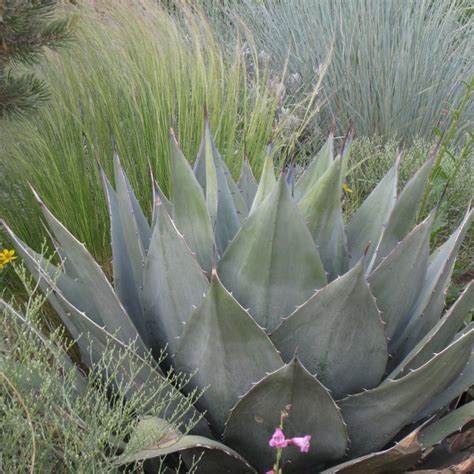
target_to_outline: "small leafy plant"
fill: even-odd
[[[165,411],[168,425],[179,424],[187,406],[171,408],[173,402],[168,389],[187,384],[187,379],[169,374],[168,380],[151,392],[143,383],[137,385],[141,374],[152,361],[148,358],[144,361],[137,359],[132,345],[118,350],[111,338],[102,349],[101,355],[88,370],[78,366],[71,357],[74,352],[74,342],[67,338],[63,328],[59,328],[45,335],[45,319],[44,306],[47,296],[37,292],[38,287],[22,266],[14,264],[14,269],[29,295],[27,302],[21,307],[0,298],[0,415],[2,422],[0,428],[1,449],[0,468],[1,472],[109,472],[115,470],[114,463],[117,456],[127,447],[130,453],[132,447],[127,442],[142,418],[159,415]],[[128,371],[126,380],[120,376],[116,368],[126,359]],[[142,472],[142,461],[133,464],[134,472]],[[154,435],[161,439],[166,433],[162,426]],[[153,472],[163,472],[160,466]]]

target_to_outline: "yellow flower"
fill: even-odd
[[[0,254],[0,268],[1,270],[4,266],[17,258],[15,255],[15,250],[11,250],[5,249]]]
[[[353,191],[350,187],[345,181],[342,186],[344,191],[348,193],[352,193]]]

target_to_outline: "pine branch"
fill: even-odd
[[[28,113],[35,109],[39,104],[45,101],[49,98],[49,93],[45,82],[39,79],[33,74],[26,74],[19,77],[13,77],[10,75],[0,75],[0,118],[14,118],[18,119],[22,118]]]
[[[57,48],[62,46],[71,39],[72,29],[72,23],[70,18],[55,18],[56,0],[0,0],[0,61],[4,63],[19,62],[30,64],[38,61],[44,47]]]
[[[20,118],[46,100],[49,95],[46,84],[33,74],[26,74],[18,77],[14,75],[14,67],[18,64],[32,65],[36,63],[42,58],[45,48],[56,49],[65,45],[72,37],[73,23],[71,17],[56,18],[57,0],[0,0],[0,118],[12,117]]]

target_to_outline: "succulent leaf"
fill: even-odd
[[[82,359],[86,366],[90,367],[92,363],[90,359],[90,355],[87,350],[87,345],[84,339],[80,338],[81,332],[69,316],[53,290],[57,287],[71,299],[83,304],[91,301],[87,296],[87,292],[82,293],[83,285],[79,282],[73,281],[57,268],[31,249],[16,236],[6,224],[2,223],[4,228],[9,236],[25,265],[29,270],[43,292],[48,295],[48,300],[73,338],[77,343]],[[103,327],[103,323],[96,311],[91,311],[87,307],[91,318],[96,323]]]
[[[412,432],[390,448],[382,451],[372,453],[337,465],[321,472],[320,474],[380,474],[399,473],[411,468],[421,459],[422,453],[422,448],[418,441],[418,430]]]
[[[439,420],[429,425],[423,429],[420,434],[419,440],[425,449],[430,448],[441,441],[448,436],[453,433],[460,430],[463,426],[470,422],[474,421],[474,401],[471,401],[453,411]]]
[[[189,458],[194,453],[203,451],[204,455],[199,462],[199,472],[209,472],[213,462],[213,456],[209,451],[217,451],[219,472],[225,473],[229,472],[256,473],[239,454],[223,444],[207,437],[192,435],[184,435],[171,426],[166,420],[156,417],[145,417],[140,420],[131,436],[124,453],[116,460],[115,465],[120,466],[137,461],[149,459],[174,453],[188,452]]]
[[[257,472],[254,468],[250,466],[244,458],[228,448],[217,449],[208,444],[203,444],[202,446],[186,450],[180,452],[180,455],[187,467],[191,470],[192,467],[196,467],[196,474],[213,474],[217,473],[221,474],[256,474]],[[195,461],[200,460],[197,468]]]
[[[156,210],[156,204],[158,203],[163,204],[168,214],[172,215],[173,211],[172,210],[172,205],[171,203],[161,189],[159,185],[152,176],[153,190],[153,206],[152,217],[151,232],[153,232],[154,227],[156,224],[156,220],[157,218],[155,210]]]
[[[350,442],[350,457],[360,456],[381,448],[387,444],[403,426],[412,421],[415,415],[434,397],[443,391],[462,371],[471,353],[474,340],[474,330],[471,330],[420,368],[395,381],[388,381],[376,388],[345,398],[339,402],[343,417],[348,426]]]
[[[422,425],[393,446],[386,450],[366,455],[338,465],[324,471],[320,474],[383,474],[403,472],[415,466],[422,457],[423,449],[428,449],[439,443],[448,436],[461,428],[474,419],[474,402],[470,402],[435,422],[426,426]]]
[[[293,159],[287,166],[286,175],[286,181],[288,186],[290,190],[291,195],[294,196],[294,192],[296,173],[296,167]]]
[[[344,156],[338,156],[328,167],[324,174],[306,193],[298,204],[304,216],[319,252],[324,266],[329,275],[329,282],[346,272],[348,268],[348,260],[347,239],[344,227],[341,199],[342,189],[341,185],[343,169],[345,169],[345,157],[349,157],[347,152]]]
[[[433,414],[446,407],[455,399],[474,385],[474,349],[473,349],[470,356],[461,373],[446,389],[431,399],[427,405],[413,418],[415,422]],[[463,331],[456,335],[454,341],[456,341],[470,331],[474,330],[474,323],[470,323]]]
[[[169,353],[173,353],[177,350],[178,338],[182,332],[184,325],[195,307],[199,305],[208,289],[209,283],[202,270],[183,238],[177,230],[163,204],[156,202],[156,209],[157,220],[153,232],[151,242],[144,269],[143,298],[147,328],[153,343],[151,347],[158,352],[168,344]]]
[[[428,265],[430,236],[431,226],[434,219],[434,212],[429,217],[402,240],[393,250],[377,267],[368,278],[370,289],[376,299],[378,308],[382,311],[382,318],[385,323],[385,333],[389,341],[389,353],[392,353],[394,335],[401,332],[405,328],[409,321],[410,312],[422,288]]]
[[[233,178],[225,162],[222,158],[214,143],[214,155],[218,157],[219,163],[221,164],[222,168],[224,174],[232,197],[234,202],[235,207],[240,224],[242,223],[248,214],[250,207],[246,202],[240,190],[238,185]]]
[[[357,266],[319,291],[287,318],[270,337],[286,362],[290,360],[296,349],[304,366],[322,382],[331,392],[334,398],[338,399],[361,390],[371,388],[379,384],[385,371],[388,356],[383,324],[378,310],[364,277],[363,263],[361,261]]]
[[[205,199],[201,187],[195,177],[189,164],[179,148],[173,133],[171,136],[171,167],[172,195],[173,219],[191,249],[195,254],[198,261],[203,269],[210,274],[212,266],[214,242],[213,231],[207,208]]]
[[[252,384],[283,365],[281,358],[268,337],[250,316],[221,284],[215,272],[212,278],[211,286],[202,303],[192,314],[183,331],[176,356],[176,366],[188,373],[196,372],[192,379],[193,383],[202,388],[209,386],[197,403],[199,408],[208,412],[208,418],[218,434],[222,434],[228,413],[239,397],[250,388]]]
[[[113,260],[114,287],[120,300],[140,333],[144,335],[144,340],[149,348],[150,343],[146,329],[144,318],[141,291],[143,280],[143,262],[145,257],[143,243],[136,235],[137,228],[134,216],[130,210],[131,202],[124,184],[124,177],[120,175],[115,179],[123,184],[117,186],[121,191],[120,197],[114,190],[101,167],[100,172],[108,206],[110,219],[112,252]],[[75,306],[82,308],[81,304]],[[75,305],[74,300],[69,300]],[[89,314],[88,310],[82,309]]]
[[[45,229],[48,234],[49,238],[53,244],[55,251],[61,262],[61,266],[62,272],[73,280],[78,280],[79,277],[74,267],[61,247],[49,230],[46,227]],[[35,255],[41,255],[33,251],[34,250],[28,249]],[[22,244],[26,246],[25,242]]]
[[[91,299],[87,292],[81,294],[80,289],[84,287],[78,282],[71,280],[56,267],[28,247],[5,225],[5,228],[12,239],[19,254],[44,292],[48,294],[48,299],[77,343],[80,350],[82,360],[87,367],[91,367],[94,362],[98,360],[107,343],[106,333],[99,313],[93,312],[95,320],[81,308],[71,302],[75,300],[82,305],[87,304]],[[84,335],[90,338],[94,342],[89,347]],[[114,338],[118,344],[123,345],[119,339]]]
[[[416,215],[434,163],[434,156],[425,162],[422,166],[409,181],[404,188],[397,199],[388,219],[387,224],[383,231],[383,233],[373,257],[370,268],[375,268],[396,246],[401,241],[402,241],[412,228],[416,220]]]
[[[115,181],[117,198],[118,198],[119,208],[126,244],[130,254],[134,255],[136,251],[137,258],[141,254],[141,262],[143,265],[144,256],[148,250],[151,234],[150,226],[140,206],[122,166],[117,152],[114,150],[113,164]],[[136,275],[141,276],[140,270]]]
[[[87,367],[91,367],[94,361],[99,360],[101,352],[105,347],[106,341],[101,336],[88,351],[87,341],[81,336],[86,334],[93,339],[96,332],[102,336],[104,332],[103,322],[96,316],[99,321],[95,321],[81,309],[75,306],[65,295],[62,290],[64,288],[71,298],[82,302],[82,299],[89,300],[88,295],[77,292],[81,287],[74,287],[75,282],[66,277],[58,268],[48,262],[44,258],[27,247],[9,228],[5,226],[19,254],[44,292],[48,294],[48,299],[77,343],[80,351],[82,360]],[[61,282],[61,288],[57,283]]]
[[[303,456],[294,448],[285,449],[285,472],[296,473],[305,471],[308,466],[318,466],[328,461],[338,459],[344,455],[347,445],[346,429],[338,408],[326,388],[303,367],[295,357],[289,364],[270,374],[251,388],[237,403],[233,409],[227,422],[223,440],[238,451],[244,453],[249,461],[262,473],[272,467],[275,457],[275,450],[267,444],[275,429],[280,423],[280,411],[289,405],[289,415],[285,422],[284,432],[287,438],[295,436],[312,435],[312,441],[309,452]]]
[[[350,262],[351,267],[357,262],[367,253],[366,262],[370,262],[380,239],[385,225],[386,225],[396,201],[400,156],[398,156],[394,165],[387,173],[371,193],[352,217],[346,227]],[[371,244],[367,251],[367,244]]]
[[[58,221],[35,193],[37,199],[50,228],[61,246],[73,265],[81,281],[87,285],[89,298],[91,298],[100,314],[102,320],[108,331],[116,336],[125,343],[136,341],[140,350],[146,350],[137,330],[100,267],[82,244]]]
[[[228,181],[233,179],[227,169],[227,176],[226,174],[225,165],[221,157],[217,156],[214,160],[217,174],[217,189],[218,193],[217,220],[215,228],[215,237],[217,246],[220,253],[222,255],[230,242],[234,237],[239,229],[242,221],[246,213],[242,215],[242,210],[238,214],[234,200],[234,196],[240,196],[240,191],[237,190],[237,194],[232,195]],[[211,140],[211,150],[217,154],[217,151]]]
[[[295,187],[294,196],[295,199],[298,203],[325,173],[333,161],[334,157],[334,135],[331,133],[324,145],[317,154],[308,167],[296,183]]]
[[[268,144],[267,150],[262,172],[256,193],[250,209],[250,214],[272,193],[275,187],[277,181],[276,181],[274,169],[274,164],[272,156],[272,145]]]
[[[220,155],[214,143],[207,118],[206,118],[202,139],[194,170],[204,191],[211,221],[213,225],[217,247],[221,255],[240,227],[242,220],[247,214],[247,207],[224,161]]]
[[[281,319],[291,313],[297,305],[302,303],[313,294],[314,290],[326,284],[325,272],[310,233],[296,204],[290,194],[283,175],[272,193],[247,219],[219,262],[218,273],[224,284],[233,294],[239,303],[248,309],[258,323],[270,332],[279,325]]]
[[[461,327],[464,320],[469,311],[474,307],[474,283],[472,280],[464,290],[453,305],[428,334],[426,334],[423,338],[405,358],[402,362],[389,376],[390,379],[398,378],[411,369],[416,369],[428,361],[434,354],[439,352],[445,348],[454,338],[458,329]]]
[[[242,171],[238,185],[239,189],[248,209],[252,208],[251,207],[257,191],[258,185],[251,168],[249,163],[247,159],[245,159],[243,165]]]
[[[38,283],[43,292],[49,295],[52,305],[56,308],[55,296],[50,292],[55,287],[59,288],[69,301],[88,315],[93,321],[102,326],[104,325],[99,312],[92,299],[88,297],[88,288],[77,278],[73,279],[63,271],[26,245],[22,240],[18,238],[10,228],[6,224],[2,222],[4,228],[7,234],[13,243],[19,255],[30,272]],[[74,333],[75,328],[71,327],[69,332]]]
[[[395,349],[396,353],[389,366],[389,370],[394,369],[415,346],[435,325],[441,315],[444,304],[445,291],[448,285],[458,251],[474,215],[474,209],[470,209],[457,229],[449,239],[431,256],[423,287],[411,312],[409,323],[403,332],[397,339]]]
[[[217,230],[216,228],[218,224],[218,195],[220,190],[222,193],[222,183],[218,181],[216,165],[213,154],[210,132],[207,121],[206,122],[202,143],[201,145],[200,154],[204,153],[205,173],[205,186],[203,189],[205,193],[207,206],[212,225],[217,239]],[[235,209],[229,208],[230,213],[229,217],[231,221],[233,216],[232,210],[235,214]],[[199,156],[196,162],[200,161]],[[217,242],[219,248],[219,242]]]

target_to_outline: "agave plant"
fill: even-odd
[[[454,305],[443,315],[444,299],[457,253],[474,214],[470,209],[454,234],[430,255],[430,230],[436,210],[415,226],[417,209],[434,162],[431,156],[399,194],[397,186],[400,157],[345,226],[342,208],[343,183],[349,155],[349,139],[336,157],[332,136],[297,181],[291,168],[276,176],[269,148],[258,185],[247,162],[236,184],[216,148],[206,120],[201,147],[192,170],[171,133],[172,162],[171,167],[172,193],[169,200],[154,181],[154,204],[151,226],[142,212],[114,149],[115,190],[101,168],[111,222],[113,261],[113,285],[82,244],[69,233],[37,197],[63,263],[60,269],[47,264],[5,225],[16,248],[40,283],[72,335],[77,338],[84,364],[90,365],[103,348],[104,331],[112,333],[117,344],[133,341],[138,353],[168,351],[172,366],[193,375],[192,384],[205,391],[194,407],[209,423],[196,425],[195,433],[184,435],[172,428],[164,439],[145,440],[140,436],[165,423],[159,419],[143,419],[119,463],[180,452],[186,464],[197,454],[205,452],[197,468],[202,472],[262,472],[273,468],[274,452],[268,443],[285,406],[292,405],[284,431],[290,436],[311,435],[313,441],[307,455],[289,447],[285,453],[284,472],[385,472],[394,466],[409,468],[423,457],[426,450],[463,426],[467,413],[472,414],[472,403],[439,419],[435,425],[422,423],[433,414],[444,415],[450,402],[474,383],[473,324],[461,329],[474,300],[474,285],[470,283]],[[142,383],[159,383],[162,373],[150,369]],[[91,349],[80,335],[87,333],[92,340]],[[55,285],[52,277],[59,272]]]

